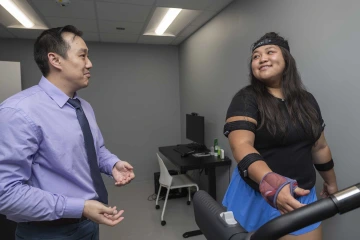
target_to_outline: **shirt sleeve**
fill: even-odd
[[[0,131],[1,135],[0,140],[0,213],[7,215],[11,220],[13,215],[17,220],[24,221],[30,221],[53,220],[61,218],[80,218],[82,214],[85,200],[76,198],[72,198],[52,193],[27,185],[32,173],[33,156],[38,153],[38,147],[41,137],[35,125],[27,115],[20,110],[12,108],[2,108],[0,111]]]
[[[319,105],[314,96],[311,93],[307,93],[309,94],[309,98],[310,102],[313,106],[317,112],[318,114],[319,121],[321,126],[321,132],[325,130],[324,129],[326,125],[323,119]]]
[[[255,94],[250,92],[243,89],[242,89],[234,96],[229,107],[227,111],[226,118],[227,119],[231,117],[238,116],[245,116],[250,117],[254,119],[258,122],[259,118],[258,106],[257,105]]]
[[[103,137],[99,128],[98,127],[98,132],[100,147],[98,152],[99,164],[100,171],[105,174],[112,177],[112,170],[114,165],[119,161],[120,161],[118,157],[110,152],[105,146]]]
[[[112,177],[112,170],[114,165],[119,161],[120,161],[118,157],[110,152],[105,146],[105,142],[100,129],[98,125],[97,124],[95,113],[91,105],[86,101],[82,99],[81,100],[83,108],[86,108],[89,112],[93,121],[93,125],[92,126],[94,131],[97,131],[97,135],[96,139],[94,139],[97,143],[97,149],[98,163],[100,171],[100,172]]]

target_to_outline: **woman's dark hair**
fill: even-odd
[[[64,40],[61,34],[65,32],[73,33],[76,36],[82,36],[82,32],[75,27],[67,24],[67,26],[49,29],[44,31],[36,40],[34,47],[34,58],[40,70],[46,78],[50,71],[48,60],[48,56],[47,56],[49,52],[53,52],[58,54],[66,59],[67,57],[67,52],[70,47],[68,43]]]
[[[286,48],[279,46],[281,50],[285,63],[285,67],[281,83],[283,96],[286,100],[286,105],[292,124],[300,123],[306,134],[313,139],[317,139],[321,135],[320,119],[319,114],[311,103],[310,94],[305,89],[297,69],[295,60]],[[257,128],[261,128],[265,125],[268,131],[273,135],[277,133],[284,136],[289,132],[279,105],[280,104],[279,100],[271,95],[263,82],[257,79],[253,74],[250,61],[250,77],[251,85],[256,95],[261,121]],[[276,33],[272,32],[267,33],[254,43],[254,46],[266,39],[271,39],[285,42],[287,45],[287,41]]]

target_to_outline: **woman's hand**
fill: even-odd
[[[325,182],[323,184],[323,189],[320,194],[322,198],[325,198],[332,194],[336,193],[338,190],[337,184],[336,182],[331,184],[329,184]]]
[[[281,214],[284,214],[306,205],[301,203],[292,196],[290,192],[290,187],[288,183],[279,193],[277,197],[277,207]],[[297,187],[294,191],[297,196],[305,196],[309,194],[310,192],[311,191],[307,190]]]

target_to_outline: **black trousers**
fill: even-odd
[[[6,219],[6,216],[0,214],[0,227],[1,231],[2,239],[11,240],[15,240],[15,232],[17,225],[17,223]]]

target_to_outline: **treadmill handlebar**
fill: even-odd
[[[193,200],[194,210],[195,216],[195,220],[197,224],[207,240],[215,240],[230,239],[234,235],[239,234],[242,236],[244,236],[239,239],[246,239],[243,237],[247,236],[248,232],[240,226],[240,224],[236,222],[235,224],[227,223],[221,216],[222,212],[223,213],[227,211],[219,204],[206,192],[202,190],[200,190],[195,193]]]
[[[247,233],[240,224],[230,226],[226,226],[219,216],[225,209],[218,204],[213,198],[204,191],[198,191],[194,197],[194,202],[195,220],[200,229],[208,240],[246,240],[250,239],[253,240],[275,240],[292,232],[320,221],[330,218],[338,213],[342,214],[360,207],[360,183],[358,183],[329,196],[328,198],[324,198],[288,213],[280,216],[266,223],[255,232],[251,233]]]
[[[250,239],[253,240],[274,240],[286,235],[287,234],[307,226],[318,222],[331,217],[335,215],[339,211],[333,201],[329,198],[325,198],[292,211],[286,214],[280,216],[268,222],[262,226],[255,232],[253,234]]]
[[[359,183],[352,186],[338,192],[330,196],[338,208],[339,212],[339,214],[343,214],[359,207],[360,203],[360,183]]]
[[[265,224],[261,227],[251,236],[250,240],[260,240],[265,239],[269,240],[273,239],[277,239],[287,234],[317,222],[330,218],[338,213],[342,214],[360,207],[360,183],[354,185],[329,196],[328,198],[324,198],[288,213],[274,219]]]

